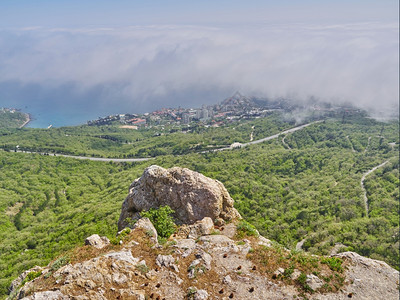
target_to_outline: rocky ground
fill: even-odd
[[[255,229],[235,214],[231,205],[227,206],[230,214],[224,212],[224,201],[230,200],[214,191],[200,191],[197,195],[214,195],[208,197],[213,203],[212,217],[204,216],[187,224],[182,224],[164,244],[159,244],[158,233],[149,219],[141,218],[129,229],[122,230],[113,245],[107,238],[96,235],[87,238],[85,245],[57,259],[44,268],[38,267],[25,272],[12,283],[9,299],[159,299],[295,299],[399,299],[399,272],[382,262],[363,257],[353,252],[340,253],[329,257],[321,257],[310,255],[300,251],[292,252],[259,235]],[[193,175],[186,169],[183,173],[196,184]],[[191,193],[188,198],[192,204],[200,200]],[[196,215],[189,208],[188,217],[181,213],[181,218],[191,218]],[[131,204],[137,200],[131,198],[137,191],[131,188],[129,199]],[[183,192],[179,198],[180,203],[188,203]],[[155,194],[156,185],[147,185],[147,189]],[[176,181],[176,174],[172,185],[181,184],[183,180]],[[168,204],[165,198],[163,204]]]

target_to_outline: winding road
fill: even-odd
[[[381,164],[377,166],[376,166],[364,173],[362,177],[360,182],[362,190],[363,190],[363,196],[365,208],[366,213],[366,217],[370,216],[369,215],[369,205],[367,196],[367,192],[364,185],[364,182],[367,176],[379,168],[380,168],[387,164],[390,161],[386,161]]]
[[[349,138],[348,134],[346,137],[346,138],[348,141],[351,147],[352,151],[352,152],[356,152],[353,146],[353,144]]]
[[[245,143],[234,143],[228,147],[221,148],[204,151],[200,152],[201,153],[215,152],[220,151],[229,150],[237,148],[241,148],[256,144],[258,144],[267,141],[278,138],[281,135],[283,135],[297,131],[314,124],[322,122],[322,120],[318,120],[320,121],[316,121],[302,125],[286,130],[271,136],[256,140]]]
[[[314,124],[322,122],[323,121],[316,121],[309,123],[289,129],[276,134],[271,136],[241,144],[242,143],[233,143],[231,146],[199,152],[200,153],[216,152],[219,151],[231,150],[235,148],[239,148],[246,147],[250,145],[261,143],[267,141],[278,138],[280,135],[285,134],[291,133],[297,131]],[[143,158],[110,158],[98,157],[78,156],[62,154],[44,153],[43,152],[25,151],[18,150],[15,152],[26,153],[34,153],[51,156],[72,158],[76,159],[97,161],[110,162],[138,162],[151,160],[157,157]]]
[[[286,135],[281,139],[283,140],[281,140],[283,145],[288,149],[292,149],[291,148],[285,141],[285,138],[288,136]]]
[[[260,143],[274,139],[279,137],[280,135],[285,134],[291,133],[297,131],[314,124],[322,122],[321,119],[320,121],[316,121],[299,126],[286,130],[274,135],[257,140],[242,144],[241,147],[245,147],[251,145]]]

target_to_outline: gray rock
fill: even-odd
[[[258,244],[261,245],[268,247],[272,247],[272,242],[268,239],[267,239],[264,237],[260,235],[259,237],[259,241]]]
[[[215,245],[222,246],[235,245],[235,242],[226,236],[224,235],[211,235],[209,236],[203,236],[198,239],[202,242],[209,243]]]
[[[176,244],[172,246],[179,249],[177,252],[182,254],[180,255],[184,258],[190,255],[195,248],[196,248],[196,244],[195,240],[191,239],[178,239],[174,240],[176,243]],[[183,253],[180,251],[183,250]]]
[[[179,270],[175,263],[175,260],[172,255],[158,255],[156,259],[156,264],[160,267],[165,267],[170,268],[177,272],[179,272]]]
[[[236,235],[237,231],[237,227],[235,223],[234,222],[227,224],[220,228],[220,233],[230,238],[232,238]]]
[[[306,280],[306,282],[311,289],[316,290],[322,287],[324,283],[320,278],[313,274],[308,274]]]
[[[203,290],[197,290],[194,296],[194,300],[204,300],[208,299],[208,295],[207,291]]]
[[[191,263],[188,269],[189,273],[188,276],[189,278],[193,278],[198,274],[203,274],[205,270],[209,270],[211,269],[211,265],[212,257],[211,255],[201,250],[200,252],[199,252],[195,255],[196,259]]]
[[[101,237],[97,234],[94,234],[86,238],[85,243],[85,245],[89,245],[94,247],[98,249],[101,249],[110,244],[110,240],[106,237],[105,236]]]
[[[177,168],[165,169],[161,167],[153,165],[145,169],[143,175],[131,184],[128,195],[123,204],[121,213],[118,224],[119,231],[128,225],[126,221],[133,217],[135,213],[152,208],[156,208],[165,205],[169,205],[175,212],[174,216],[179,223],[186,224],[194,224],[196,221],[201,220],[205,217],[209,217],[213,220],[219,218],[226,220],[241,218],[238,212],[233,206],[233,200],[221,182],[214,180],[203,175],[185,168]]]
[[[128,277],[124,274],[122,273],[114,273],[112,276],[112,281],[117,284],[120,285],[121,285],[127,282],[128,281]]]
[[[228,275],[223,278],[223,283],[228,285],[232,283],[232,279],[231,279],[230,275]]]
[[[199,251],[195,256],[196,258],[201,260],[206,269],[209,270],[211,269],[211,266],[212,256],[204,251]]]
[[[129,263],[136,266],[139,261],[139,259],[133,257],[131,251],[127,250],[121,250],[123,251],[115,252],[111,252],[104,255],[104,257],[110,258],[116,260],[121,260]]]
[[[294,269],[292,274],[290,276],[292,280],[294,280],[299,279],[297,278],[301,275],[301,271],[297,270],[299,269]]]
[[[175,240],[176,244],[172,247],[174,247],[185,250],[192,249],[196,247],[196,243],[195,240],[191,239],[177,239]]]
[[[154,226],[149,219],[145,217],[138,220],[137,221],[133,226],[133,229],[138,228],[142,228],[149,236],[152,241],[156,244],[158,244],[158,235],[156,230]]]
[[[188,238],[192,239],[196,239],[200,236],[207,235],[211,234],[214,228],[214,225],[212,219],[208,217],[206,217],[199,221],[198,221],[194,224],[189,226],[189,231]]]
[[[22,300],[66,300],[71,299],[70,297],[63,294],[60,291],[56,290],[58,291],[53,291],[35,292],[34,294],[27,297],[22,298]]]

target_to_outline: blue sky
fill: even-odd
[[[300,1],[288,0],[271,1],[253,0],[242,1],[236,0],[206,0],[198,1],[168,0],[160,1],[150,0],[134,1],[123,0],[115,1],[93,0],[1,0],[0,5],[0,27],[16,27],[35,26],[58,27],[85,26],[123,26],[135,24],[190,24],[223,23],[274,22],[307,22],[349,22],[372,21],[398,21],[398,1],[390,0],[338,0],[334,1],[318,0],[304,0]]]
[[[349,102],[378,114],[398,112],[399,92],[399,38],[398,1],[387,0],[337,1],[312,0],[288,1],[227,0],[223,1],[147,1],[0,0],[0,107],[17,107],[33,113],[37,119],[36,126],[76,124],[87,120],[114,113],[140,113],[164,107],[195,107],[220,101],[238,90],[247,95],[272,98],[283,97],[298,101],[313,97],[334,103]]]

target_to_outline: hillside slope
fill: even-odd
[[[120,232],[113,245],[108,239],[93,235],[86,240],[87,246],[75,249],[42,268],[38,267],[26,272],[13,282],[10,299],[16,298],[28,300],[43,299],[227,299],[398,299],[398,272],[383,262],[366,258],[350,251],[328,257],[313,256],[300,252],[292,252],[263,237],[249,224],[236,214],[229,213],[222,200],[223,190],[215,190],[212,178],[205,182],[201,174],[185,169],[176,168],[168,170],[153,166],[145,170],[143,176],[132,185],[126,201],[131,207],[123,205],[121,216],[134,205],[142,204],[143,196],[139,194],[144,186],[154,191],[154,196],[147,196],[147,201],[157,208],[161,203],[172,205],[178,201],[180,209],[176,214],[189,220],[191,212],[184,209],[195,203],[206,202],[224,217],[212,220],[209,216],[200,216],[188,224],[182,224],[164,245],[158,244],[158,234],[163,234],[167,218],[156,218],[162,215],[153,210],[149,217],[153,219],[154,226],[148,218],[141,218],[132,225],[133,231],[127,228]],[[159,194],[172,188],[184,189],[188,194],[181,194],[178,200]],[[203,198],[207,194],[216,196]],[[197,192],[201,184],[202,192]]]
[[[371,119],[354,117],[343,120],[331,120],[310,126],[294,133],[286,135],[285,142],[290,148],[284,145],[281,138],[244,148],[240,148],[217,153],[195,153],[179,156],[165,155],[148,162],[126,163],[113,163],[82,161],[73,159],[33,154],[0,151],[0,261],[0,299],[4,298],[11,282],[23,271],[37,265],[45,265],[63,252],[81,244],[85,237],[95,233],[111,237],[115,235],[121,202],[129,184],[142,173],[143,169],[153,163],[166,167],[178,166],[193,169],[222,182],[235,200],[235,207],[245,219],[255,225],[262,235],[278,242],[289,249],[294,249],[299,242],[303,241],[303,250],[316,254],[329,255],[333,249],[344,251],[354,251],[364,256],[384,261],[398,269],[399,253],[399,238],[398,207],[399,201],[398,122],[381,123]],[[363,192],[360,181],[364,173],[388,160],[388,164],[368,175],[364,183],[369,203],[369,215],[365,215]],[[254,137],[265,137],[262,127],[255,126]],[[67,142],[70,129],[60,130],[60,136]],[[16,128],[15,139],[20,139],[27,133]],[[199,142],[203,136],[199,134],[192,136]],[[158,149],[158,145],[154,143],[153,148]]]

